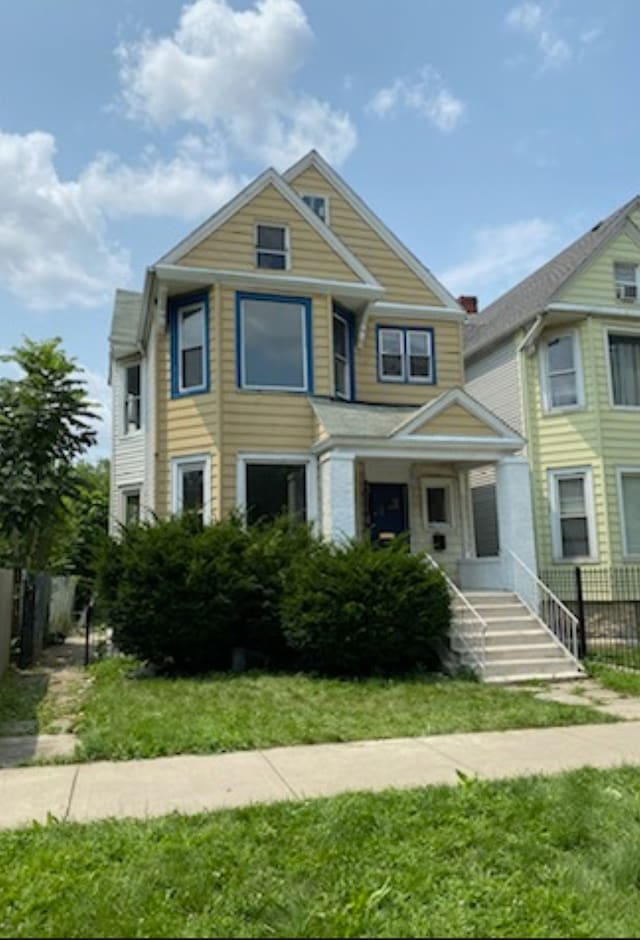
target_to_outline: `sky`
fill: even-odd
[[[327,0],[111,0],[107,3],[78,0],[4,0],[0,38],[0,347],[6,351],[26,336],[36,339],[58,336],[84,370],[91,395],[105,415],[96,456],[109,450],[108,336],[115,287],[140,289],[147,267],[269,165],[281,171],[315,146],[373,209],[454,294],[476,294],[484,306],[640,190],[640,121],[638,115],[640,2],[635,0]]]

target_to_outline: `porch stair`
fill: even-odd
[[[470,605],[486,625],[484,639],[469,637],[463,642],[454,635],[453,644],[454,649],[464,661],[481,650],[474,648],[474,643],[483,647],[481,678],[487,683],[500,684],[537,680],[583,679],[585,673],[579,663],[538,617],[534,615],[515,593],[506,591],[464,591],[466,603],[460,598],[454,599],[454,613],[465,613]]]

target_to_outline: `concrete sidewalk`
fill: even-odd
[[[59,820],[86,822],[108,818],[144,818],[178,812],[187,814],[249,805],[333,795],[348,792],[457,783],[457,770],[491,780],[539,773],[551,774],[587,766],[603,768],[628,764],[640,766],[640,721],[615,724],[499,732],[444,735],[415,738],[281,748],[207,756],[180,756],[154,760],[26,768],[0,771],[0,828],[16,828],[36,821],[45,823],[49,814]]]

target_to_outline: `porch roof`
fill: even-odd
[[[394,406],[345,402],[324,398],[312,397],[310,401],[321,426],[330,437],[389,437],[398,426],[421,410],[415,406]]]

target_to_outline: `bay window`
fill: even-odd
[[[640,408],[640,334],[608,332],[609,367],[612,403],[615,407],[634,408]]]
[[[305,299],[251,294],[237,294],[238,314],[239,386],[246,389],[307,392],[312,390],[311,335],[311,302]]]

